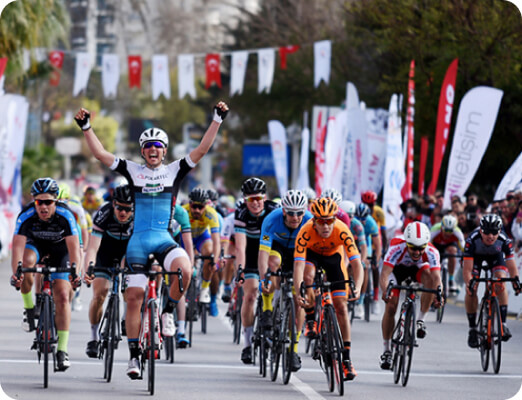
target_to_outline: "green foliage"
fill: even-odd
[[[62,158],[53,147],[41,145],[35,148],[29,149],[25,149],[22,162],[22,186],[23,194],[29,194],[32,183],[38,178],[48,176],[57,179],[61,176],[62,170]]]

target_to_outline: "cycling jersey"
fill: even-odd
[[[103,200],[97,196],[92,200],[86,199],[88,198],[84,196],[81,201],[81,205],[84,209],[86,211],[90,213],[93,213],[98,210],[99,207],[103,204]]]
[[[181,182],[187,174],[195,165],[187,154],[186,157],[166,165],[162,165],[154,169],[136,163],[132,161],[116,158],[110,168],[122,174],[127,180],[134,198],[134,230],[127,248],[127,259],[130,264],[147,264],[148,254],[154,253],[158,261],[162,263],[167,252],[172,248],[177,246],[168,229],[172,216],[172,211]]]
[[[224,241],[230,241],[234,239],[234,223],[235,217],[234,213],[230,214],[224,218],[224,221],[221,233],[221,240]]]
[[[477,228],[471,233],[466,241],[463,259],[466,260],[473,260],[474,267],[479,269],[483,268],[506,267],[506,263],[505,260],[514,258],[513,243],[504,232],[500,233],[497,239],[491,246],[487,246],[482,240],[479,228]],[[483,262],[487,262],[487,267],[483,266]]]
[[[189,215],[187,211],[180,205],[176,203],[174,210],[173,217],[171,221],[170,229],[174,238],[181,233],[192,232]]]
[[[203,213],[199,219],[195,219],[190,208],[189,204],[186,204],[182,207],[188,212],[192,233],[193,239],[196,239],[202,235],[206,232],[210,231],[210,233],[220,233],[220,227],[218,214],[214,208],[208,205],[205,208]]]
[[[385,214],[383,210],[379,205],[375,204],[373,207],[372,216],[378,225],[379,229],[383,228],[384,230],[386,226],[385,218]]]
[[[344,223],[348,226],[350,226],[351,222],[351,219],[347,213],[341,208],[339,208],[337,213],[335,216]]]
[[[93,228],[93,235],[101,238],[100,246],[96,256],[96,266],[100,268],[112,268],[115,258],[120,262],[125,254],[128,242],[131,236],[134,223],[132,217],[127,221],[122,223],[118,221],[114,213],[114,209],[111,203],[107,203],[100,208],[94,215]]]
[[[350,225],[350,230],[352,233],[356,242],[358,248],[360,251],[361,246],[366,245],[367,245],[364,229],[364,227],[361,222],[357,219],[352,217]]]
[[[308,211],[305,212],[301,223],[297,229],[290,229],[284,222],[283,210],[280,208],[275,210],[266,217],[262,224],[260,244],[259,251],[271,252],[270,251],[272,247],[272,242],[275,241],[286,247],[293,249],[295,246],[295,242],[298,232],[305,223],[312,218],[312,214]]]
[[[372,216],[368,215],[364,220],[359,220],[363,225],[366,238],[367,246],[367,257],[370,259],[373,253],[372,248],[372,237],[380,235],[379,228],[375,220]]]
[[[445,234],[442,229],[442,224],[439,222],[432,227],[430,231],[431,233],[431,241],[436,247],[440,246],[443,248],[451,244],[457,245],[461,251],[464,250],[465,242],[464,236],[462,232],[457,226],[451,234]]]

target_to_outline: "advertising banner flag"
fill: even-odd
[[[415,62],[413,59],[410,64],[408,87],[408,98],[407,121],[407,131],[406,176],[406,180],[401,192],[402,197],[404,201],[410,199],[412,196],[413,172],[414,158],[414,117],[415,95],[415,83],[414,79],[415,73]]]
[[[141,83],[142,61],[141,56],[136,55],[128,56],[128,64],[129,84],[129,88],[136,87],[141,89]]]
[[[276,176],[276,180],[278,185],[280,197],[284,195],[288,189],[288,173],[287,150],[287,145],[286,130],[282,123],[275,120],[268,121],[268,128],[272,151]]]
[[[320,110],[317,115],[316,125],[315,146],[315,177],[314,188],[318,196],[322,193],[324,182],[325,149],[325,142],[327,134],[327,110]],[[315,106],[314,109],[315,112]]]
[[[280,61],[280,65],[282,70],[286,70],[287,68],[287,61],[286,63],[287,58],[287,54],[291,54],[296,52],[301,48],[297,45],[290,45],[288,46],[284,46],[279,48]]]
[[[325,40],[323,41],[319,41],[314,43],[314,87],[318,87],[322,80],[328,85],[329,84],[331,64],[331,40]]]
[[[522,182],[522,151],[515,161],[506,173],[503,178],[498,187],[493,200],[501,200],[505,198],[508,191],[513,190]]]
[[[248,51],[236,51],[232,52],[231,59],[231,66],[230,97],[237,93],[239,95],[243,93],[246,71],[248,60]]]
[[[157,100],[162,93],[166,99],[170,99],[171,95],[171,90],[169,70],[168,61],[168,56],[164,54],[158,55],[153,55],[152,60],[152,94],[153,100]]]
[[[102,54],[102,84],[105,97],[115,97],[117,94],[117,89],[119,81],[120,75],[120,70],[119,59],[118,55],[114,54]]]
[[[477,170],[491,138],[503,94],[503,91],[492,87],[480,86],[471,89],[465,94],[460,103],[450,156],[444,194],[443,208],[450,208],[450,198],[454,195],[463,196],[468,188]]]
[[[270,93],[274,75],[275,63],[275,52],[273,48],[268,48],[264,49],[258,49],[258,93],[263,93],[261,92],[266,91],[266,93]]]
[[[328,118],[327,131],[327,135],[325,143],[325,153],[328,157],[325,157],[325,171],[324,188],[333,188],[342,193],[342,183],[344,168],[344,158],[346,153],[345,149],[347,130],[347,111],[343,110],[336,115]]]
[[[212,84],[216,84],[220,89],[222,86],[221,80],[220,63],[220,55],[216,53],[212,54],[207,54],[205,60],[206,77],[206,81],[205,88],[209,89]]]
[[[73,92],[73,96],[77,96],[82,90],[86,90],[92,66],[91,56],[85,52],[80,52],[76,54],[76,62],[74,82]]]
[[[191,54],[183,54],[178,56],[178,93],[179,99],[185,98],[186,93],[194,99],[196,98],[195,78],[194,67],[194,56]]]
[[[371,190],[378,194],[382,189],[384,182],[384,171],[386,156],[387,127],[388,111],[381,109],[374,109],[368,108],[365,110],[367,129],[367,149],[368,155],[367,159],[368,165],[366,185],[366,190]]]
[[[299,172],[297,184],[296,188],[301,190],[310,187],[309,171],[308,166],[309,162],[310,142],[310,132],[309,128],[305,127],[302,131],[301,138],[301,147],[299,168]]]
[[[436,191],[440,170],[448,139],[455,95],[455,87],[458,65],[458,59],[454,59],[448,68],[445,75],[442,86],[439,100],[437,120],[435,142],[434,146],[433,161],[432,178],[427,193],[432,194]]]
[[[50,64],[54,67],[50,74],[50,78],[49,82],[51,86],[58,86],[60,80],[61,74],[61,70],[63,66],[64,56],[64,52],[60,51],[51,51],[49,54],[49,60]]]
[[[427,136],[421,136],[421,144],[420,159],[419,170],[418,193],[419,197],[424,195],[425,178],[425,173],[427,160],[428,150],[429,144]]]

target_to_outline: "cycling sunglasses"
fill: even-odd
[[[319,225],[332,225],[335,221],[335,217],[331,218],[314,218],[314,221]]]
[[[294,217],[299,217],[304,215],[304,211],[285,211],[287,216]]]
[[[255,195],[251,196],[245,197],[245,201],[249,202],[260,201],[264,200],[264,195]]]
[[[44,205],[48,206],[56,202],[58,200],[52,199],[48,199],[40,200],[42,199],[38,199],[34,200],[34,203],[39,206]]]
[[[144,149],[148,149],[152,147],[159,148],[163,148],[165,147],[163,143],[158,141],[152,141],[150,142],[146,142],[143,146]]]
[[[195,203],[191,202],[190,205],[191,208],[195,209],[200,210],[206,207],[205,206],[205,205],[201,203]]]
[[[131,207],[133,206],[127,206],[116,204],[115,203],[115,208],[120,211],[131,212],[133,208]]]
[[[485,229],[481,231],[486,235],[495,235],[499,234],[500,231],[499,230],[489,229]]]
[[[413,251],[417,251],[422,252],[426,249],[427,245],[421,246],[416,246],[409,244],[407,244],[408,248],[409,248]]]

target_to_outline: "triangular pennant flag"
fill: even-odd
[[[102,84],[105,97],[115,97],[117,93],[117,89],[119,81],[120,75],[119,57],[115,54],[102,54]]]
[[[273,48],[268,48],[264,49],[258,49],[258,93],[262,93],[265,89],[267,93],[270,93],[271,87],[273,81],[275,62],[275,52]]]
[[[50,75],[50,86],[58,86],[60,80],[61,74],[61,70],[63,65],[64,57],[64,53],[61,51],[51,51],[49,54],[49,62],[54,68]]]
[[[168,55],[154,55],[152,59],[152,88],[153,100],[157,100],[157,99],[162,93],[169,100],[171,96],[171,91],[169,71],[168,64]]]
[[[2,58],[0,58],[0,79],[1,79],[3,75],[7,64],[8,58],[6,57]]]
[[[280,57],[281,69],[285,70],[287,67],[286,58],[287,54],[291,54],[294,53],[299,50],[300,47],[297,45],[290,45],[288,46],[280,47],[279,50]]]
[[[233,52],[232,51],[231,62],[232,63],[231,68],[230,94],[232,97],[235,93],[239,94],[243,94],[244,82],[245,77],[248,58],[248,51],[237,51]]]
[[[142,61],[141,56],[136,55],[128,56],[128,70],[129,84],[129,88],[135,87],[140,88],[141,86],[141,81]]]
[[[179,98],[182,99],[188,93],[194,100],[196,97],[195,79],[194,68],[194,55],[190,54],[184,54],[178,56],[178,88]]]
[[[222,86],[221,82],[220,63],[220,54],[207,54],[205,59],[206,73],[206,83],[205,88],[209,89],[214,82],[220,89]]]
[[[83,52],[79,52],[76,56],[76,64],[74,82],[73,92],[73,96],[77,96],[82,90],[86,90],[92,66],[91,61],[91,56],[87,53]]]
[[[323,41],[319,41],[314,43],[314,87],[318,87],[322,79],[327,85],[329,82],[330,75],[331,57],[331,40],[325,40]]]

